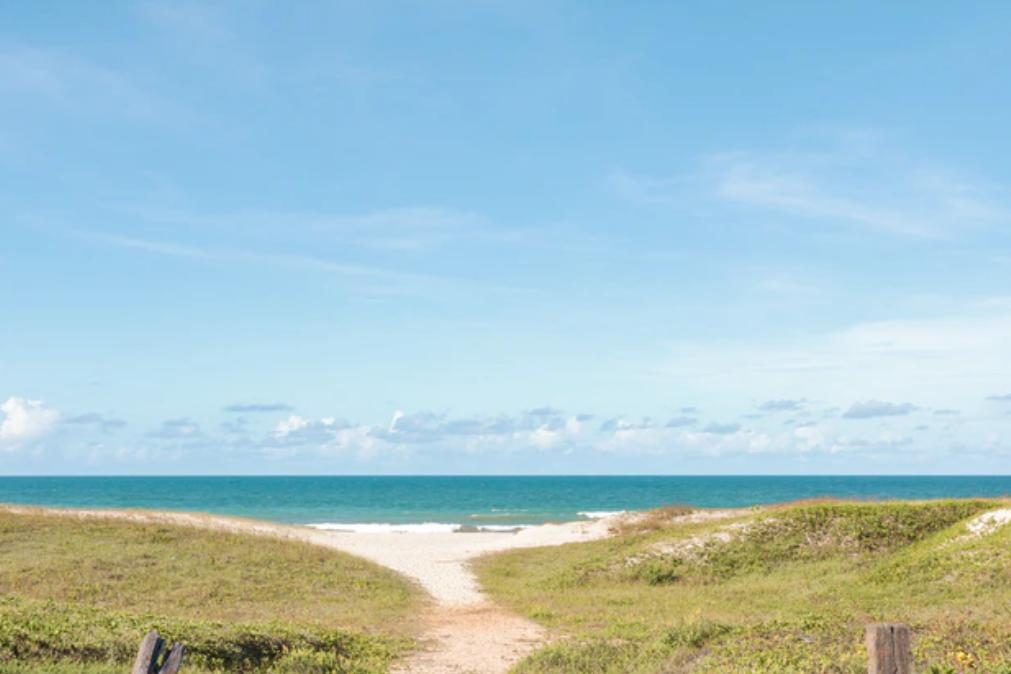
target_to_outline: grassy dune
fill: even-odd
[[[480,560],[476,567],[483,584],[497,600],[565,635],[565,639],[534,654],[517,667],[517,673],[641,674],[777,672],[803,673],[822,672],[857,673],[866,671],[862,626],[876,620],[903,621],[913,625],[918,671],[1011,674],[1011,524],[983,536],[970,536],[965,522],[985,511],[1011,505],[996,501],[940,501],[936,502],[859,504],[841,503],[799,504],[766,510],[734,513],[732,517],[692,523],[672,509],[625,528],[615,538],[554,548],[509,551]]]
[[[152,627],[190,647],[186,671],[362,673],[384,672],[393,658],[411,643],[410,613],[417,611],[419,598],[414,589],[393,573],[355,557],[303,543],[166,525],[71,518],[40,513],[24,515],[0,511],[0,672],[42,672],[94,674],[121,673],[133,657],[142,635]]]

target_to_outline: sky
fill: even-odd
[[[0,474],[626,474],[1011,473],[1011,86],[1011,3],[921,3],[432,1],[426,2],[0,2]]]

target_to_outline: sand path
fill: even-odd
[[[422,648],[408,657],[393,670],[397,674],[501,674],[546,640],[547,634],[539,624],[498,607],[483,594],[468,563],[475,557],[495,551],[523,547],[534,547],[586,540],[607,535],[608,523],[599,520],[594,521],[532,527],[512,533],[365,533],[315,532],[313,540],[366,558],[393,569],[417,581],[436,601],[426,617],[421,639]]]
[[[421,648],[410,654],[392,670],[396,674],[500,674],[547,640],[547,634],[541,626],[496,605],[482,592],[469,562],[482,554],[508,549],[562,544],[607,536],[610,522],[606,519],[562,524],[548,524],[512,532],[459,533],[375,533],[326,531],[236,518],[198,514],[140,511],[47,509],[10,506],[4,509],[13,512],[49,512],[71,517],[124,519],[129,521],[179,524],[233,532],[295,539],[355,554],[392,569],[417,582],[434,600],[422,618],[423,626],[419,639]]]

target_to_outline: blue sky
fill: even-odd
[[[1011,467],[1011,137],[1008,133],[1011,4],[1003,3],[682,3],[430,2],[364,3],[0,2],[0,445],[0,473],[1009,473]]]

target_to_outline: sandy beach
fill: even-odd
[[[457,673],[496,674],[507,671],[509,667],[546,640],[547,636],[542,627],[491,602],[481,590],[470,568],[470,561],[483,554],[510,549],[557,545],[606,537],[617,515],[584,521],[532,526],[513,531],[475,532],[367,532],[331,531],[217,515],[129,510],[49,509],[6,505],[5,510],[16,513],[49,513],[78,518],[122,519],[142,523],[165,523],[255,535],[294,539],[354,554],[394,570],[418,584],[433,599],[422,619],[421,647],[392,670],[398,674],[452,674]]]

